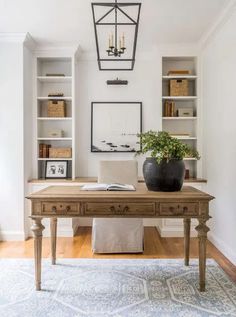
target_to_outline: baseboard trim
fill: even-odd
[[[226,245],[224,241],[223,241],[211,232],[209,232],[208,236],[208,240],[224,255],[227,259],[235,265],[236,265],[236,254],[231,248]]]
[[[173,227],[169,226],[159,227],[161,226],[156,226],[157,229],[161,237],[166,238],[183,237],[184,237],[184,233],[182,228]],[[196,237],[197,235],[196,231],[193,227],[190,232],[190,236],[192,237]]]
[[[27,238],[27,236],[26,236],[24,231],[0,231],[0,241],[25,241]]]

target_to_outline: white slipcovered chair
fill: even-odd
[[[93,218],[92,237],[92,251],[95,253],[138,253],[143,252],[143,241],[144,237],[143,220],[134,218]],[[131,184],[136,187],[138,182],[138,168],[137,161],[133,160],[126,161],[101,161],[99,166],[98,179],[98,183],[116,183]]]

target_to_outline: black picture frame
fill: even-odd
[[[45,179],[67,179],[68,177],[68,160],[46,160],[45,169]],[[49,176],[47,175],[48,165],[51,164],[56,164],[60,163],[58,164],[63,163],[67,164],[65,166],[65,176],[63,173],[63,176]]]
[[[104,102],[100,101],[98,102],[91,102],[91,142],[90,151],[93,153],[135,153],[141,149],[140,142],[139,144],[139,148],[135,150],[109,150],[97,150],[94,144],[94,106],[95,108],[97,104],[114,105],[123,105],[127,104],[128,105],[133,104],[137,105],[138,109],[139,117],[138,128],[139,126],[139,131],[136,132],[138,133],[142,133],[142,102],[138,101],[132,101],[134,102],[129,101],[125,102],[126,101],[120,101],[116,102],[114,101],[108,102],[110,101],[106,101]],[[124,112],[123,115],[125,115]]]

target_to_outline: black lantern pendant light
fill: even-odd
[[[115,3],[101,3],[97,2],[92,4],[93,19],[94,25],[97,55],[99,70],[133,70],[135,61],[136,48],[138,31],[141,3],[128,3],[122,2],[119,3],[115,0]]]

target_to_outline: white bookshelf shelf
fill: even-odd
[[[46,137],[38,137],[37,140],[42,141],[69,141],[73,139],[70,137],[55,138]]]
[[[177,136],[173,135],[171,136],[180,140],[197,140],[197,137],[185,136]]]
[[[72,81],[72,77],[70,76],[38,76],[37,78],[40,82],[47,83],[70,83]]]
[[[197,161],[197,159],[195,158],[185,158],[182,160],[187,161]]]
[[[58,161],[63,160],[64,162],[64,160],[71,161],[72,161],[72,158],[38,158],[38,161],[48,161],[46,160],[51,161]]]
[[[68,121],[72,120],[72,117],[39,117],[36,119],[43,121]]]
[[[163,120],[197,120],[197,117],[162,117]]]
[[[68,97],[38,97],[36,98],[40,101],[49,100],[72,100],[72,97],[66,96]]]
[[[163,96],[162,99],[165,100],[178,100],[182,101],[187,100],[195,100],[199,97],[195,96]]]
[[[198,77],[195,75],[165,75],[167,76],[162,76],[163,81],[164,80],[177,79],[181,79],[196,80]]]

